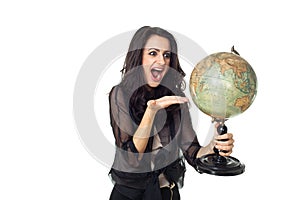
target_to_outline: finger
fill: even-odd
[[[233,138],[233,134],[231,133],[224,133],[226,134],[218,135],[214,138],[217,140],[229,140]]]
[[[220,151],[219,154],[222,156],[230,156],[231,152],[232,154],[232,149],[231,151],[225,152]]]
[[[157,102],[158,103],[164,107],[168,107],[169,105],[176,104],[182,104],[188,102],[188,98],[184,97],[176,96],[165,96],[165,97],[158,99]]]
[[[223,151],[232,151],[232,150],[234,146],[233,144],[231,145],[225,145],[227,146],[219,145],[218,144],[215,146],[218,150]]]
[[[221,140],[217,140],[215,141],[217,145],[224,146],[233,145],[234,143],[234,139],[229,139],[231,140],[222,141],[224,140],[219,141]]]
[[[224,147],[220,146],[216,146],[216,147],[218,150],[220,155],[223,156],[229,156],[232,152],[233,146],[228,146]]]
[[[185,103],[189,101],[188,98],[179,96],[168,96],[168,100],[169,100],[174,103]]]

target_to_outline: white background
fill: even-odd
[[[199,174],[189,167],[186,174],[185,185],[181,192],[182,199],[290,199],[299,199],[299,166],[298,143],[299,135],[298,120],[300,111],[299,106],[300,99],[296,96],[299,84],[299,10],[296,1],[262,1],[258,2],[246,1],[179,1],[105,1],[18,1],[12,0],[0,3],[0,141],[0,199],[6,200],[15,199],[108,199],[112,188],[112,183],[107,175],[109,169],[98,162],[86,151],[79,138],[73,118],[73,94],[76,78],[84,61],[94,49],[113,36],[124,32],[133,30],[145,25],[156,26],[181,33],[198,43],[208,54],[223,51],[229,51],[233,44],[241,55],[253,66],[258,78],[258,94],[252,106],[244,114],[228,120],[229,131],[233,132],[236,141],[233,155],[246,164],[246,173],[235,177],[220,177]],[[207,132],[206,116],[203,116],[203,126],[199,138]]]

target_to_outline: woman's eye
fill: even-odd
[[[158,54],[154,51],[152,51],[148,53],[150,54],[148,55],[156,56]]]
[[[166,58],[170,58],[171,56],[171,54],[169,53],[165,53],[164,56]]]

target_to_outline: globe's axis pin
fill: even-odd
[[[233,45],[231,49],[231,52],[236,54],[240,56],[240,54],[235,50],[234,45]]]

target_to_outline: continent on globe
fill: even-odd
[[[234,106],[239,107],[243,113],[249,106],[250,105],[250,101],[249,96],[243,96],[245,97],[237,98],[234,104]]]
[[[248,109],[254,100],[257,92],[257,80],[255,72],[247,61],[240,56],[232,53],[222,52],[212,54],[206,57],[197,64],[193,70],[190,79],[190,91],[193,101],[201,111],[215,118],[223,119],[235,116],[243,112]]]

